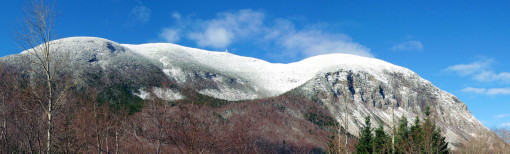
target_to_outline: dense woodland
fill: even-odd
[[[18,35],[17,40],[27,53],[22,58],[23,67],[0,62],[0,152],[5,153],[444,153],[455,152],[448,148],[448,144],[435,123],[428,110],[424,113],[427,117],[421,121],[418,117],[411,125],[404,116],[392,129],[381,125],[376,128],[372,128],[370,117],[366,117],[365,123],[358,137],[345,131],[345,127],[330,116],[329,112],[312,101],[299,96],[288,95],[252,101],[230,102],[213,98],[196,93],[192,87],[180,87],[181,91],[186,95],[186,99],[175,101],[166,101],[159,98],[153,92],[151,99],[143,100],[133,95],[134,87],[127,83],[116,82],[120,76],[103,76],[99,74],[93,74],[85,86],[76,83],[71,69],[67,69],[69,61],[65,54],[55,54],[56,49],[52,47],[52,9],[43,1],[34,1],[26,11],[25,30]],[[505,152],[505,145],[496,145],[488,143],[481,138],[476,138],[463,145],[462,153]],[[164,88],[177,87],[171,80],[156,84]]]

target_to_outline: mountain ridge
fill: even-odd
[[[149,99],[146,91],[156,87],[157,97],[170,101],[178,100],[184,98],[178,87],[191,86],[198,93],[220,99],[232,101],[254,100],[275,97],[288,93],[304,96],[326,107],[338,122],[342,122],[345,104],[350,114],[348,131],[352,134],[357,134],[365,116],[370,116],[378,120],[374,124],[381,122],[389,129],[392,118],[398,119],[403,116],[410,118],[423,117],[423,110],[425,106],[431,106],[438,121],[439,126],[443,129],[449,142],[459,143],[490,131],[478,121],[469,111],[466,105],[453,95],[434,86],[431,82],[424,79],[411,70],[378,59],[345,54],[331,54],[312,57],[296,62],[286,64],[269,62],[255,58],[239,56],[229,53],[208,51],[167,43],[154,43],[137,45],[121,44],[105,39],[93,37],[74,37],[53,41],[61,50],[70,54],[74,70],[81,70],[74,73],[79,78],[88,72],[98,70],[113,71],[109,74],[124,76],[118,83],[129,81],[132,94],[145,99]],[[159,88],[157,82],[169,82],[177,84],[177,88]],[[17,55],[13,55],[2,59],[16,63]],[[391,116],[392,108],[396,110],[396,117]],[[79,83],[86,84],[86,80]]]
[[[417,76],[417,74],[403,67],[391,64],[387,62],[378,59],[353,55],[336,53],[336,54],[320,55],[304,59],[300,61],[286,64],[280,63],[272,63],[262,60],[254,58],[235,55],[230,53],[209,51],[181,46],[167,43],[158,43],[154,44],[150,44],[134,45],[122,44],[140,54],[153,59],[160,58],[159,61],[165,65],[172,65],[165,61],[170,57],[163,55],[165,54],[179,57],[179,60],[183,61],[185,60],[195,62],[218,71],[236,76],[240,76],[250,81],[260,88],[269,87],[267,90],[273,93],[269,96],[277,96],[289,91],[303,84],[320,73],[324,73],[333,69],[344,68],[353,70],[370,72],[373,74],[382,74],[382,71],[397,72],[411,76]],[[375,76],[380,80],[386,81],[382,75]],[[172,75],[179,75],[177,71]],[[174,58],[173,61],[177,61],[178,58]],[[178,54],[183,54],[184,56]]]

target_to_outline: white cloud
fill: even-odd
[[[482,72],[477,73],[479,74],[475,74],[473,78],[476,80],[481,81],[499,81],[507,83],[510,83],[510,73],[508,72],[502,72],[498,73],[491,71],[484,71]]]
[[[197,45],[203,47],[225,48],[229,46],[235,39],[244,39],[248,37],[256,34],[263,29],[264,13],[250,10],[242,10],[233,13],[231,12],[220,13],[217,18],[210,20],[199,22],[199,27],[191,32],[188,36],[190,39],[196,41]]]
[[[486,58],[479,60],[469,64],[461,64],[450,66],[445,69],[447,71],[454,72],[464,76],[467,75],[471,75],[477,73],[486,71],[494,61],[493,59],[489,59]]]
[[[174,18],[176,20],[180,20],[181,18],[181,14],[178,12],[173,12],[172,14],[172,18]]]
[[[490,96],[499,95],[510,95],[510,88],[478,88],[468,87],[461,90],[462,92],[473,93],[483,95],[492,95]]]
[[[510,127],[510,122],[506,122],[508,123],[503,123],[498,126],[500,127]]]
[[[285,48],[286,54],[290,54],[292,56],[302,56],[307,57],[324,54],[335,53],[344,53],[353,54],[370,57],[373,57],[369,49],[357,43],[353,42],[351,38],[346,35],[342,34],[331,34],[318,30],[303,30],[301,31],[288,33],[278,39],[283,47]]]
[[[465,88],[460,91],[465,92],[480,94],[485,94],[487,90],[488,89],[482,88],[478,88],[469,87]]]
[[[510,114],[502,114],[494,116],[496,118],[504,118],[510,116]]]
[[[151,14],[151,10],[147,7],[142,4],[139,5],[134,7],[131,11],[131,15],[143,23],[149,22]]]
[[[233,37],[234,34],[223,28],[216,28],[210,27],[204,32],[189,33],[189,38],[190,38],[196,41],[197,45],[204,47],[225,48],[230,44],[234,36]]]
[[[398,51],[422,51],[424,48],[423,44],[419,41],[414,40],[412,41],[408,41],[402,42],[391,47],[391,50]]]
[[[510,88],[489,88],[491,89],[487,89],[487,95],[509,95],[510,93]]]
[[[179,30],[171,28],[165,28],[167,29],[162,29],[164,30],[160,33],[160,37],[166,41],[167,42],[174,43],[179,41],[180,40],[179,31]]]
[[[171,27],[165,28],[160,34],[160,38],[168,42],[171,40],[180,40],[178,39],[168,39],[164,36],[176,36],[171,33],[173,35],[163,34],[169,29],[176,31],[184,38],[193,41],[200,47],[211,47],[217,49],[226,48],[236,43],[247,43],[253,45],[259,46],[278,52],[266,53],[269,55],[288,58],[304,58],[321,54],[336,53],[347,53],[370,57],[373,57],[369,48],[355,42],[347,35],[340,33],[330,33],[316,27],[312,29],[298,29],[290,20],[274,18],[267,19],[266,14],[260,11],[255,11],[247,9],[234,12],[228,12],[218,13],[216,17],[212,19],[206,20],[195,19],[188,16],[183,16],[177,12],[172,13],[172,17],[177,23]]]
[[[489,82],[496,81],[506,83],[510,83],[510,73],[508,72],[499,72],[499,73],[492,70],[492,64],[493,64],[495,60],[488,58],[481,58],[481,59],[469,64],[460,64],[447,67],[444,71],[457,73],[458,74],[462,76],[469,76],[474,80],[478,81]]]

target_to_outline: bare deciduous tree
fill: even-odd
[[[54,116],[59,107],[63,102],[71,84],[68,74],[64,71],[67,64],[67,54],[58,52],[57,42],[53,41],[55,37],[54,34],[54,23],[55,15],[53,7],[53,3],[42,0],[32,0],[28,2],[29,6],[24,10],[25,16],[20,27],[24,27],[16,36],[16,40],[25,51],[22,55],[26,57],[31,77],[31,95],[44,111],[45,115],[46,131],[46,153],[52,153],[52,135],[54,124]]]
[[[462,143],[462,148],[457,150],[458,153],[510,153],[510,145],[504,142],[500,141],[494,140],[495,136],[496,135],[491,132],[487,131],[474,137]]]
[[[217,132],[222,130],[222,126],[221,122],[218,122],[212,112],[209,111],[212,109],[202,109],[207,107],[199,105],[194,105],[193,103],[190,105],[182,106],[178,107],[178,110],[172,114],[172,121],[170,129],[167,131],[166,135],[170,141],[170,143],[177,147],[181,153],[207,153],[213,150],[219,143],[223,141],[224,136],[217,133]],[[194,112],[196,111],[204,111],[202,112]]]
[[[493,128],[492,131],[502,139],[506,142],[510,144],[510,127],[500,127],[498,128]]]
[[[170,121],[170,116],[172,109],[168,107],[167,102],[159,98],[152,92],[152,100],[147,103],[144,116],[145,121],[146,121],[148,126],[147,130],[143,135],[154,145],[156,149],[156,153],[158,154],[162,153],[162,146],[169,143],[168,137],[165,137],[165,133],[169,127]]]

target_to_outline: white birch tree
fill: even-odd
[[[54,3],[43,0],[27,0],[28,7],[23,10],[24,16],[20,25],[20,30],[16,35],[16,40],[24,51],[23,55],[30,74],[30,84],[31,96],[35,102],[39,103],[41,109],[44,110],[45,116],[43,119],[46,124],[46,131],[47,135],[46,142],[46,153],[53,153],[52,148],[54,120],[54,116],[60,105],[64,103],[66,95],[71,84],[69,72],[65,72],[69,62],[68,54],[60,51],[57,44],[60,42],[55,41],[54,25],[56,14],[54,11]]]

